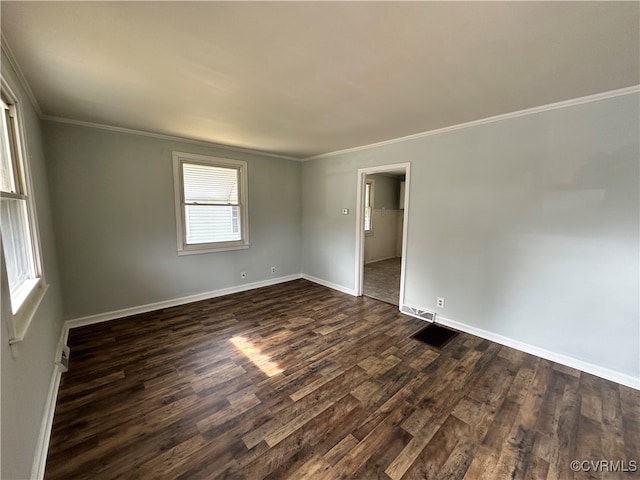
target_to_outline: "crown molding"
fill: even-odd
[[[30,101],[38,116],[42,118],[43,114],[40,106],[35,96],[14,55],[4,34],[5,33],[0,33],[0,48],[5,55],[18,80]]]
[[[526,109],[450,126],[375,143],[365,145],[317,155],[304,158],[301,161],[303,162],[371,149],[374,148],[412,140],[453,131],[482,125],[539,113],[593,102],[625,95],[640,93],[640,85],[633,86],[572,99]]]
[[[200,140],[146,131],[114,126],[59,117],[47,115],[41,115],[41,119],[48,121],[92,128],[101,129],[115,132],[155,138],[172,141],[221,149],[262,156],[300,162],[301,158],[292,157],[263,151]]]

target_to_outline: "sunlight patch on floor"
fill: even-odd
[[[231,337],[230,340],[237,349],[242,353],[264,373],[268,376],[271,377],[283,372],[283,371],[278,364],[270,360],[268,356],[263,354],[252,342],[241,336]]]

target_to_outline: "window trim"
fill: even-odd
[[[363,230],[366,236],[372,236],[374,233],[373,227],[374,205],[375,183],[375,179],[366,179],[364,184],[363,193]],[[366,229],[366,212],[367,206],[364,200],[366,197],[366,186],[370,184],[369,193],[369,209],[370,207],[369,229]]]
[[[245,249],[250,248],[249,237],[249,214],[248,201],[247,162],[239,160],[174,151],[172,154],[173,162],[174,190],[176,219],[177,251],[178,255],[186,255]],[[185,209],[183,171],[182,167],[183,163],[199,164],[215,167],[238,169],[239,173],[238,195],[241,239],[236,241],[193,244],[186,244],[186,228],[184,210]]]
[[[0,235],[0,293],[2,297],[2,315],[6,320],[9,332],[9,343],[12,347],[12,354],[16,354],[14,347],[25,338],[32,321],[48,289],[43,263],[41,239],[34,191],[31,172],[24,120],[21,106],[22,102],[5,77],[0,77],[1,88],[9,103],[13,108],[13,114],[15,131],[13,139],[16,158],[14,167],[18,170],[15,174],[17,181],[21,184],[19,189],[21,198],[26,197],[27,219],[29,223],[31,238],[31,251],[35,278],[23,287],[22,300],[17,310],[13,312],[11,293],[9,289],[1,231]]]

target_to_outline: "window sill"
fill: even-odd
[[[40,282],[40,278],[35,278],[24,282],[21,286],[15,293],[15,298],[13,293],[12,294],[12,308],[14,309],[12,313],[15,315],[20,311],[22,307],[27,301],[32,294],[36,294],[35,290],[38,286]],[[15,306],[14,304],[13,298],[15,299]]]
[[[213,248],[194,249],[190,249],[178,250],[178,256],[188,255],[210,253],[226,251],[239,250],[247,249],[251,246],[248,243],[243,245],[230,246]]]
[[[31,323],[50,285],[41,283],[33,289],[24,301],[16,313],[8,321],[11,323],[10,328],[11,334],[9,339],[9,343],[12,348],[12,354],[17,354],[15,348],[19,343],[23,341],[27,333]]]

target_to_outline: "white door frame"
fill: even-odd
[[[357,175],[357,198],[356,221],[356,243],[355,266],[355,292],[357,296],[363,296],[364,270],[364,187],[367,175],[402,170],[405,172],[405,187],[402,246],[399,308],[401,311],[404,304],[405,277],[406,267],[406,247],[407,243],[410,182],[410,162],[384,165],[359,169]]]

